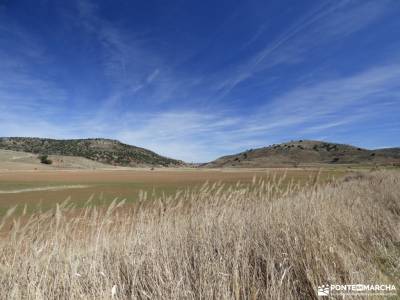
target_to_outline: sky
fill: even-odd
[[[205,162],[220,156],[290,140],[313,139],[352,144],[367,148],[400,147],[400,0],[269,1],[245,0],[194,1],[80,0],[0,0],[0,136],[25,136],[59,138],[110,138],[150,149],[160,154],[190,162]]]

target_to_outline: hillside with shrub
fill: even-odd
[[[371,150],[349,145],[319,141],[309,140],[298,140],[280,144],[275,144],[265,147],[256,149],[252,149],[236,154],[222,157],[209,163],[202,165],[205,167],[294,167],[326,164],[331,165],[375,165],[400,166],[400,148],[391,148]]]
[[[42,155],[59,155],[83,157],[98,162],[119,166],[145,166],[149,165],[160,166],[179,166],[184,162],[161,156],[156,153],[146,149],[122,143],[116,140],[106,139],[78,139],[62,140],[39,138],[9,137],[11,138],[0,138],[0,149],[27,152]]]

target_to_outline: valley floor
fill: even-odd
[[[221,181],[227,186],[234,185],[239,181],[244,186],[249,184],[254,177],[265,178],[272,175],[283,178],[288,183],[292,181],[299,183],[307,181],[309,177],[319,175],[319,180],[325,181],[342,176],[348,171],[344,169],[324,169],[320,170],[316,168],[302,169],[211,169],[176,168],[144,169],[120,168],[118,169],[108,169],[85,170],[81,169],[59,170],[18,170],[14,171],[4,170],[0,171],[0,215],[5,213],[11,206],[18,205],[18,211],[22,211],[25,204],[31,213],[40,204],[41,209],[53,208],[55,204],[68,198],[77,205],[81,206],[91,197],[96,205],[108,204],[116,198],[125,199],[129,204],[134,202],[138,199],[140,191],[158,195],[174,195],[177,191],[203,185],[206,181],[213,183]]]
[[[0,220],[0,299],[317,299],[318,286],[345,284],[385,285],[393,287],[383,298],[400,297],[400,171],[368,171],[349,174],[334,180],[329,172],[281,170],[262,172],[161,170],[163,171],[129,171],[90,173],[86,172],[42,172],[35,174],[14,172],[2,174],[3,190],[5,181],[38,185],[76,180],[91,185],[104,180],[107,187],[135,181],[145,184],[153,184],[158,181],[168,184],[187,183],[186,188],[169,194],[139,192],[134,202],[114,201],[103,208],[89,204],[77,209],[68,202],[58,204],[48,211],[37,211],[31,214],[9,210]],[[356,298],[382,299],[382,295],[362,294]],[[54,190],[53,201],[60,202],[61,194]],[[331,297],[344,298],[343,294],[331,290]],[[209,179],[209,184],[196,184]]]

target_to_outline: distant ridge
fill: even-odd
[[[68,139],[64,140],[60,139],[36,138],[28,137],[4,137],[0,139],[0,149],[28,152],[37,154],[56,155],[75,156],[87,158],[99,162],[119,166],[179,166],[185,164],[181,161],[161,156],[156,153],[146,149],[122,143],[116,140],[99,138],[87,139]]]
[[[303,165],[324,164],[359,164],[400,165],[400,148],[393,148],[369,150],[349,145],[319,141],[309,140],[298,140],[280,144],[276,144],[261,148],[248,150],[240,153],[221,157],[214,161],[202,165],[202,167],[295,167]]]

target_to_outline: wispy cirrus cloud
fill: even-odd
[[[18,128],[19,120],[26,116],[35,117],[32,124],[37,123],[62,111],[67,98],[65,90],[50,80],[48,76],[39,73],[38,70],[49,62],[49,57],[45,54],[45,50],[40,44],[40,40],[29,34],[12,21],[8,20],[6,25],[0,24],[0,58],[0,104],[2,108],[0,112],[0,118],[2,121],[3,132],[16,132],[16,130],[6,130],[6,128]]]
[[[161,26],[146,26],[146,30],[137,30],[129,15],[111,20],[102,13],[100,1],[81,0],[73,2],[60,18],[66,17],[64,24],[78,37],[68,41],[73,53],[84,53],[83,57],[73,56],[67,51],[55,57],[55,50],[38,35],[7,20],[0,19],[0,135],[28,135],[64,138],[93,137],[117,138],[128,143],[152,149],[164,155],[191,161],[206,161],[223,155],[290,139],[325,137],[344,142],[350,129],[353,140],[367,128],[372,132],[388,132],[399,126],[395,116],[399,113],[400,77],[400,59],[393,50],[381,60],[372,59],[359,64],[355,69],[340,60],[358,57],[357,53],[333,58],[336,54],[331,48],[346,47],[346,41],[367,29],[372,31],[375,25],[391,14],[395,1],[355,1],[319,2],[293,19],[287,19],[287,26],[279,27],[267,18],[260,23],[252,23],[255,30],[233,48],[224,48],[225,36],[241,26],[234,27],[239,18],[244,18],[239,8],[217,23],[218,30],[210,29],[211,34],[201,38],[194,35],[187,41],[201,41],[195,47],[184,40],[180,41],[185,49],[174,47],[173,43],[159,50]],[[223,61],[218,61],[211,56],[214,50]]]
[[[217,80],[216,89],[220,91],[222,97],[226,96],[238,85],[250,79],[257,73],[279,65],[295,64],[308,59],[307,53],[314,48],[334,42],[338,39],[343,39],[350,35],[367,27],[386,15],[391,13],[391,10],[395,4],[393,0],[373,1],[352,1],[343,0],[330,3],[328,2],[321,2],[318,6],[289,27],[273,41],[268,41],[265,47],[249,58],[243,63],[215,75],[225,80]],[[261,32],[257,32],[254,38],[257,39]],[[216,77],[211,79],[215,81]]]
[[[372,68],[349,77],[332,79],[312,85],[300,86],[277,97],[258,111],[249,115],[232,118],[229,112],[221,114],[202,114],[184,111],[171,113],[163,113],[147,116],[139,122],[142,126],[131,131],[128,123],[120,138],[129,142],[138,141],[168,155],[174,155],[168,149],[185,149],[188,144],[193,148],[206,150],[203,155],[199,155],[200,151],[189,152],[182,150],[182,157],[188,160],[207,160],[222,153],[228,153],[234,150],[238,151],[253,147],[300,137],[313,138],[325,135],[333,128],[345,128],[350,124],[362,126],[375,120],[378,115],[385,114],[396,115],[400,113],[398,92],[400,91],[400,63],[394,65]],[[207,148],[210,143],[215,150],[213,154]],[[152,142],[146,142],[148,136],[152,136]],[[392,121],[388,118],[386,126],[390,126]]]

